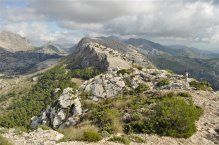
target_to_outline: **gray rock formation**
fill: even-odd
[[[70,55],[67,62],[71,68],[79,68],[94,67],[100,70],[104,71],[112,69],[112,70],[116,70],[125,68],[129,68],[131,67],[133,63],[138,63],[146,67],[150,66],[154,66],[148,60],[145,56],[140,53],[133,47],[120,44],[118,44],[123,46],[119,47],[115,47],[111,45],[111,42],[106,42],[106,43],[99,39],[95,39],[83,38],[79,43],[75,51],[72,55]]]
[[[90,96],[94,101],[98,101],[98,98],[105,98],[117,96],[119,94],[124,92],[124,90],[135,90],[141,83],[146,84],[149,88],[149,90],[166,90],[181,89],[185,89],[185,81],[183,75],[171,74],[168,71],[155,69],[148,69],[138,70],[137,68],[133,68],[131,69],[132,73],[128,74],[127,73],[123,74],[119,74],[118,71],[108,71],[107,73],[96,76],[96,77],[84,82],[85,83],[81,85],[81,90],[85,92],[90,92],[91,96]],[[168,79],[170,83],[167,85],[162,86],[158,87],[157,83],[164,78]]]
[[[53,128],[63,128],[71,126],[76,124],[78,120],[80,115],[82,114],[82,110],[80,101],[78,97],[77,92],[74,92],[72,88],[66,88],[60,96],[57,101],[50,106],[44,111],[42,112],[41,116],[37,117],[36,116],[31,119],[32,121],[31,126],[32,128],[36,128],[39,124],[45,124],[50,126]],[[58,89],[54,90],[57,92]]]

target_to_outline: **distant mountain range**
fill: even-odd
[[[10,52],[24,51],[28,51],[33,50],[33,47],[26,38],[20,36],[20,35],[7,31],[4,31],[0,32],[0,47],[5,49],[6,50]]]
[[[0,34],[0,73],[8,74],[23,74],[34,70],[37,65],[38,64],[46,60],[50,59],[59,58],[64,55],[65,55],[64,51],[59,50],[59,49],[51,44],[47,44],[40,48],[37,48],[31,45],[27,39],[20,36],[20,35],[10,32],[6,31],[2,31]]]

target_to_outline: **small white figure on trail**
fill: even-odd
[[[185,72],[185,80],[187,90],[189,87],[189,79],[190,75],[186,70]]]

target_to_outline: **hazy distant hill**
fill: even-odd
[[[24,51],[28,51],[33,50],[33,48],[26,38],[20,36],[20,35],[7,31],[2,31],[0,34],[0,47],[5,49],[6,50],[11,52]]]
[[[57,46],[54,44],[50,42],[47,43],[43,46],[35,50],[35,52],[39,53],[50,54],[65,55],[66,55],[66,52],[65,51],[61,49]]]

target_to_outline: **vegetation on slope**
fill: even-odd
[[[203,110],[192,103],[190,94],[181,92],[177,94],[173,93],[169,93],[165,95],[158,95],[154,94],[150,95],[132,96],[122,96],[115,98],[110,98],[97,103],[92,103],[89,101],[83,101],[84,108],[88,108],[90,111],[84,116],[83,120],[90,120],[95,125],[100,128],[100,131],[106,131],[111,134],[119,133],[123,132],[128,134],[133,133],[155,133],[160,135],[176,137],[181,137],[185,138],[189,137],[196,132],[195,121],[199,119],[199,118],[203,112]]]
[[[4,127],[23,127],[29,130],[31,118],[32,117],[37,115],[50,104],[57,99],[57,97],[61,94],[54,95],[53,93],[56,88],[60,88],[63,89],[67,87],[75,87],[75,84],[71,82],[70,76],[63,67],[58,66],[41,75],[36,85],[34,85],[32,89],[27,95],[22,97],[17,100],[14,101],[7,112],[2,116],[0,116],[0,125]]]

